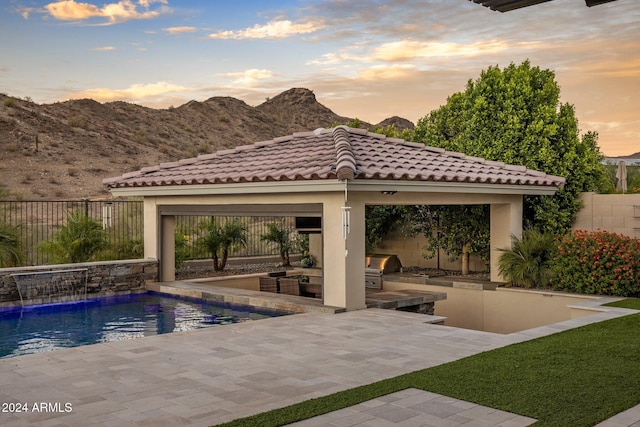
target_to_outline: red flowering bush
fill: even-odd
[[[551,283],[554,289],[579,293],[636,297],[640,296],[640,241],[619,234],[602,231],[590,232],[578,230],[557,239],[556,244],[557,249],[550,263],[551,273]]]

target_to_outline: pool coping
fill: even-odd
[[[148,283],[144,286],[147,290],[152,291],[224,303],[245,305],[290,313],[325,313],[332,314],[344,312],[345,308],[323,305],[321,300],[313,298],[248,290],[213,285],[209,283],[199,283],[195,281],[174,281],[172,282],[164,282]]]

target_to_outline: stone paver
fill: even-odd
[[[454,427],[463,425],[517,427],[523,427],[536,423],[535,419],[521,416],[489,408],[428,392],[415,389],[407,389],[375,399],[326,415],[291,424],[289,426],[303,427],[322,426],[331,427],[372,426],[395,426],[408,427],[412,426],[437,427]]]
[[[28,413],[0,412],[0,423],[3,427],[26,426],[144,426],[208,426],[303,401],[416,370],[433,366],[537,336],[627,314],[626,310],[613,310],[557,324],[552,328],[502,335],[429,324],[425,315],[380,309],[370,309],[336,314],[308,313],[180,333],[152,336],[140,339],[99,344],[0,360],[0,396],[2,402],[28,404]],[[314,419],[305,421],[301,425],[417,426],[461,425],[470,420],[475,420],[471,425],[521,426],[528,422],[520,417],[418,390],[406,390]],[[625,424],[606,424],[610,426],[634,425],[640,418],[637,408]],[[46,403],[44,411],[34,413],[33,404]]]

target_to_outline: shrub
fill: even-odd
[[[68,119],[68,125],[74,128],[85,128],[87,124],[86,119],[82,116],[80,115],[76,115],[71,117]]]
[[[554,289],[591,294],[621,296],[640,296],[640,241],[619,234],[602,231],[590,232],[579,230],[566,235],[557,241],[557,253],[553,258],[551,262],[552,275],[551,282]]]
[[[512,237],[512,248],[500,250],[504,253],[500,256],[498,267],[501,275],[513,285],[529,288],[548,287],[550,277],[549,262],[552,257],[554,246],[554,236],[548,233],[542,233],[536,230],[530,230],[523,233],[522,238]]]
[[[7,224],[3,222],[0,222],[0,268],[20,266],[24,261],[24,254],[22,248],[21,240],[20,240],[18,227]]]
[[[126,239],[121,241],[117,243],[113,243],[113,251],[115,254],[115,259],[121,260],[132,259],[138,259],[143,258],[144,254],[144,244],[143,239],[139,238],[140,239]]]
[[[66,225],[62,226],[54,235],[52,240],[41,243],[42,250],[52,255],[55,264],[72,263],[79,263],[89,261],[101,251],[105,249],[109,246],[106,233],[100,224],[78,210],[68,215]]]
[[[4,101],[4,105],[7,107],[17,107],[18,103],[16,98],[14,97],[6,97]]]

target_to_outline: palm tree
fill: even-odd
[[[198,241],[211,253],[215,271],[221,271],[225,268],[228,258],[230,248],[241,246],[246,246],[246,229],[237,219],[231,222],[228,222],[222,226],[218,225],[213,218],[206,227],[204,236]]]
[[[21,242],[19,238],[18,227],[14,227],[6,223],[0,222],[0,268],[20,266],[23,263],[24,259]]]
[[[511,284],[528,288],[545,287],[549,285],[550,274],[549,263],[552,256],[554,236],[547,233],[542,233],[536,230],[530,230],[524,232],[521,239],[512,235],[512,249],[500,249],[503,253],[500,257],[498,266],[501,275],[507,279]]]
[[[107,248],[109,244],[106,233],[99,223],[80,211],[76,211],[68,215],[66,224],[59,229],[54,235],[52,240],[41,243],[42,249],[52,255],[54,263],[77,263],[86,262],[90,260],[101,251]]]
[[[282,222],[275,222],[267,224],[267,232],[261,236],[261,240],[277,244],[282,261],[282,266],[290,266],[290,256],[289,254],[292,248],[292,243],[290,237],[291,229]]]

